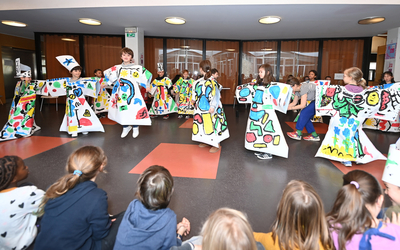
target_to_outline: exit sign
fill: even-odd
[[[135,37],[135,33],[127,33],[127,35],[126,33],[127,37]]]

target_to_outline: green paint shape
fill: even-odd
[[[121,99],[125,101],[126,101],[128,96],[126,96],[128,95],[124,93],[123,95],[122,93]]]
[[[102,105],[100,103],[96,103],[96,107],[100,107]]]
[[[145,71],[145,75],[147,79],[151,79],[152,75],[149,71],[144,68],[143,68]]]
[[[253,121],[250,123],[250,129],[251,131],[256,130],[257,130],[258,134],[258,136],[262,136],[262,131],[261,126],[257,125],[255,125]]]
[[[20,106],[19,108],[18,106],[14,114],[16,116],[18,116],[20,114],[21,110]]]
[[[273,106],[271,105],[262,105],[262,108],[265,109],[273,109]]]
[[[57,81],[53,83],[53,86],[56,88],[60,88],[61,86],[60,82]]]
[[[93,90],[93,87],[91,83],[89,81],[87,88],[88,86],[88,88]]]
[[[264,128],[264,131],[268,132],[275,133],[275,132],[272,121],[271,119],[270,122],[269,120]]]
[[[15,131],[14,130],[12,127],[8,127],[7,130],[7,131],[11,133]]]

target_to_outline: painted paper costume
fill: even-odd
[[[178,94],[179,98],[178,99],[178,114],[193,115],[194,111],[194,106],[191,104],[192,96],[193,79],[184,79],[181,77],[175,84],[173,88],[174,92]]]
[[[170,113],[176,113],[178,110],[177,106],[174,100],[173,101],[173,97],[169,96],[169,92],[168,90],[172,87],[172,83],[170,79],[167,77],[162,77],[164,78],[157,77],[159,78],[154,79],[151,85],[150,89],[150,93],[154,98],[152,105],[149,111],[151,115],[166,115]]]
[[[378,117],[387,120],[394,120],[397,116],[400,109],[400,91],[393,89],[366,89],[359,93],[355,93],[349,92],[344,86],[317,86],[316,103],[316,111],[321,115],[327,115],[332,116],[326,136],[319,149],[316,156],[338,161],[354,161],[360,163],[366,163],[380,159],[387,159],[375,147],[368,138],[362,129],[362,124],[365,119],[370,117],[374,118]]]
[[[192,100],[195,100],[195,106],[192,131],[192,140],[210,145],[217,148],[219,147],[219,143],[229,137],[229,132],[226,118],[222,104],[220,100],[220,90],[222,86],[212,78],[206,80],[202,77],[193,84]],[[215,107],[213,114],[209,112],[210,107]]]
[[[236,90],[236,96],[239,103],[251,103],[251,107],[247,124],[245,138],[245,148],[253,151],[267,153],[287,158],[289,149],[284,136],[278,119],[275,110],[286,113],[291,98],[292,88],[286,84],[274,82],[266,86],[259,86],[253,82],[238,86]]]
[[[397,115],[396,119],[392,121],[385,120],[377,118],[369,118],[364,121],[363,128],[378,130],[380,130],[386,132],[400,132],[400,114],[398,115]],[[375,88],[383,89],[394,88],[392,89],[400,90],[400,83],[390,83],[392,84],[388,84],[373,86],[368,87],[371,89],[377,89]]]
[[[34,132],[40,129],[35,123],[34,118],[35,108],[36,94],[43,95],[47,95],[46,81],[31,81],[30,83],[23,81],[19,81],[16,86],[14,93],[14,97],[11,106],[7,122],[3,128],[0,132],[0,141],[8,140],[31,136]]]
[[[132,64],[126,65],[121,64],[112,67],[104,72],[107,84],[111,85],[114,84],[109,105],[108,118],[122,125],[146,125],[150,126],[151,122],[147,108],[140,91],[140,86],[144,88],[149,88],[152,75],[148,70],[141,66]]]
[[[330,80],[316,80],[314,81],[308,81],[314,83],[318,86],[326,86],[330,85]],[[323,120],[321,116],[319,116],[315,115],[311,121],[314,122],[324,123],[323,122]],[[295,122],[297,122],[301,112],[301,110],[296,117],[294,121]],[[311,101],[307,101],[306,106],[308,106],[309,105]]]
[[[92,77],[92,79],[97,80],[99,83],[100,87],[97,94],[97,98],[94,101],[94,109],[96,114],[108,112],[109,105],[110,99],[110,95],[107,90],[108,86],[105,82],[105,78]]]
[[[60,78],[56,79],[48,80],[48,91],[51,96],[61,96],[66,95],[66,107],[64,119],[60,127],[60,131],[68,132],[68,134],[75,135],[78,133],[95,131],[104,132],[104,128],[95,114],[86,101],[85,96],[97,97],[97,93],[96,89],[98,89],[99,85],[98,81],[90,78],[81,78],[76,81],[71,82],[71,78]]]

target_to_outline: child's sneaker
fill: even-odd
[[[128,134],[132,128],[132,126],[126,126],[128,127],[124,127],[121,135],[121,138],[125,138]]]
[[[189,119],[190,117],[188,114],[186,117],[185,115],[185,119]]]
[[[263,152],[255,152],[254,154],[257,156],[263,154]]]
[[[180,119],[184,116],[182,115],[178,115],[178,117],[176,118]]]
[[[315,137],[311,134],[302,138],[307,141],[320,141],[320,140],[319,136]]]
[[[137,138],[139,134],[139,127],[133,127],[133,135],[132,133],[133,138]]]
[[[272,155],[268,153],[262,153],[258,155],[255,156],[259,159],[263,159],[261,160],[268,159],[272,159]]]
[[[169,115],[166,115],[162,118],[165,119],[169,119]]]
[[[296,133],[298,132],[295,131],[293,132],[287,132],[287,135],[291,138],[297,140],[301,140],[301,136]]]
[[[150,115],[150,118],[153,119],[157,117],[156,115]]]
[[[344,166],[349,167],[353,166],[352,165],[352,162],[350,161],[345,161],[341,162]]]

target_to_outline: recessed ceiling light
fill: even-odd
[[[363,24],[361,25],[369,24],[373,24],[382,22],[386,19],[383,17],[378,17],[374,16],[376,17],[370,17],[364,18],[358,21],[358,24]]]
[[[81,23],[89,25],[101,25],[101,22],[99,20],[88,18],[80,18],[79,21]]]
[[[186,23],[186,20],[180,17],[167,17],[165,20],[165,22],[170,23],[168,24],[181,25]]]
[[[272,48],[263,48],[260,50],[265,51],[272,51]]]
[[[185,46],[181,46],[181,48],[185,49],[189,49],[191,47],[187,45],[183,45]]]
[[[77,41],[75,39],[67,38],[63,38],[60,40],[66,41],[73,42]]]
[[[281,21],[281,17],[277,16],[266,16],[264,17],[263,17],[258,20],[260,22],[258,23],[265,24],[273,24],[277,23]]]
[[[15,21],[7,20],[2,20],[2,23],[6,25],[17,27],[25,27],[28,26],[24,23]]]
[[[228,51],[235,51],[235,49],[225,49]]]

